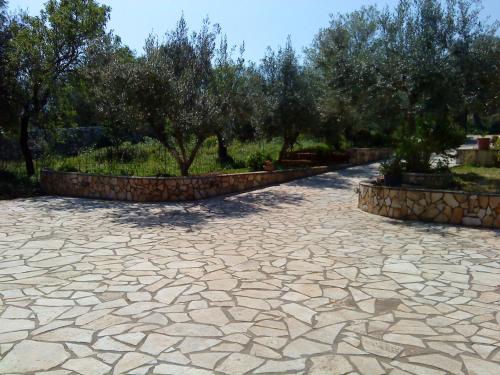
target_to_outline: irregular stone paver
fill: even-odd
[[[249,193],[194,203],[164,204],[134,204],[58,198],[41,198],[0,202],[0,373],[34,373],[39,372],[95,374],[235,374],[242,373],[355,374],[500,374],[500,232],[421,223],[401,222],[357,211],[355,187],[360,180],[376,173],[375,164],[331,173]]]

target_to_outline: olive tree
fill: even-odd
[[[21,150],[25,160],[27,174],[31,176],[35,173],[32,154],[29,145],[29,127],[35,123],[40,124],[40,117],[43,113],[56,89],[61,84],[84,63],[86,52],[89,46],[96,42],[105,35],[105,27],[109,14],[109,8],[98,4],[95,0],[48,0],[39,16],[30,16],[23,14],[19,22],[15,25],[8,58],[10,67],[15,76],[16,114],[19,129]]]
[[[213,70],[212,62],[214,57],[216,37],[220,34],[218,25],[211,27],[209,21],[205,21],[200,31],[190,33],[184,18],[180,19],[175,30],[166,34],[166,39],[162,42],[151,36],[146,42],[144,56],[138,59],[134,69],[131,93],[137,110],[143,120],[176,161],[183,176],[187,176],[190,168],[199,150],[207,137],[213,134],[221,112],[212,88]]]
[[[10,70],[7,57],[10,49],[10,45],[12,37],[12,29],[15,21],[10,18],[7,12],[7,2],[3,0],[0,0],[0,133],[5,131],[11,128],[14,122],[13,103],[13,85],[12,74]]]
[[[389,103],[380,103],[380,91],[378,85],[379,77],[377,65],[380,60],[378,55],[380,24],[380,12],[373,5],[344,15],[332,16],[329,26],[318,33],[313,42],[312,47],[307,50],[308,63],[312,79],[318,91],[318,100],[321,117],[322,131],[330,142],[338,144],[339,138],[342,134],[351,140],[358,141],[358,134],[364,134],[372,132],[383,132],[389,118],[383,111],[390,111]],[[376,118],[384,116],[384,122],[377,124]]]
[[[225,36],[221,39],[220,46],[216,52],[216,56],[214,62],[214,70],[212,80],[212,88],[216,100],[216,104],[219,108],[219,117],[215,123],[215,129],[218,142],[218,155],[219,161],[223,164],[229,164],[234,162],[233,158],[229,155],[227,148],[227,141],[235,137],[238,128],[242,123],[249,122],[253,114],[253,107],[251,101],[251,97],[252,93],[248,83],[247,69],[243,56],[244,50],[244,46],[240,46],[238,58],[234,59],[233,55],[235,48],[228,48],[227,38]]]
[[[300,134],[308,131],[317,117],[316,104],[304,69],[299,63],[289,38],[284,48],[280,48],[275,52],[269,49],[261,65],[261,73],[263,81],[263,89],[266,97],[267,117],[264,126],[265,134],[272,135],[282,136],[283,142],[279,155],[279,160],[283,160],[286,154],[296,143]]]
[[[475,119],[479,118],[480,113],[491,112],[497,102],[499,63],[497,49],[496,24],[489,25],[482,22],[479,16],[480,0],[400,0],[396,8],[380,11],[373,7],[367,8],[345,15],[334,16],[329,27],[320,32],[309,52],[310,64],[317,69],[317,80],[321,85],[320,105],[324,118],[333,118],[332,124],[345,128],[377,129],[386,134],[393,134],[397,145],[409,162],[409,168],[430,169],[430,155],[455,147],[461,142],[469,114],[473,113]],[[344,131],[347,136],[353,136],[352,132]]]
[[[133,81],[133,76],[135,56],[128,48],[123,46],[119,38],[109,34],[101,44],[93,46],[89,51],[87,62],[83,70],[83,75],[86,85],[90,87],[90,91],[92,95],[92,106],[99,122],[104,128],[112,146],[117,147],[126,139],[130,138],[130,134],[137,131],[140,125],[140,120],[134,109],[133,99],[129,94],[129,89]]]

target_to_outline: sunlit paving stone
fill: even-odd
[[[461,374],[500,375],[500,243],[498,231],[391,220],[359,211],[355,189],[359,181],[376,174],[376,165],[348,169],[239,195],[183,204],[136,204],[47,197],[0,202],[0,373],[26,373],[139,374],[244,374],[248,373],[335,374]]]

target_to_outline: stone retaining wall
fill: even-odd
[[[349,153],[349,160],[350,164],[357,165],[366,164],[372,162],[381,160],[389,158],[392,154],[392,149],[388,148],[353,148],[348,151]]]
[[[361,183],[359,187],[359,195],[358,206],[361,210],[378,215],[399,219],[410,220],[420,220],[425,221],[492,228],[500,228],[500,194],[477,194],[455,191],[406,188],[379,186],[369,183]]]
[[[142,202],[175,201],[187,201],[240,192],[324,173],[330,170],[329,166],[269,172],[262,172],[186,177],[159,178],[151,177],[123,177],[43,170],[41,174],[40,180],[43,191],[48,194],[66,196]]]

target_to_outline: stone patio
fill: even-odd
[[[374,165],[340,171],[240,195],[184,204],[134,204],[48,197],[0,202],[0,373],[47,374],[235,374],[254,373],[398,375],[410,374],[427,375],[451,374],[500,375],[500,231],[472,229],[421,223],[402,222],[358,211],[356,189],[358,181],[376,173]]]

